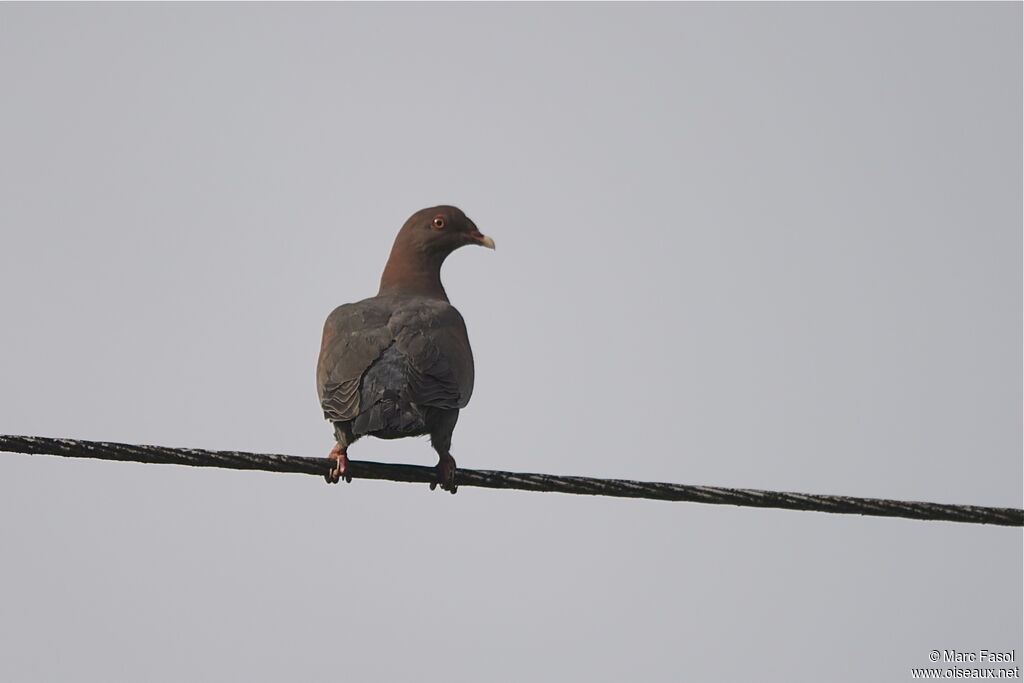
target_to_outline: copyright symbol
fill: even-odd
[[[936,650],[934,650],[929,653],[929,657],[930,661],[935,662],[939,661],[940,653]]]

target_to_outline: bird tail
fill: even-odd
[[[372,403],[370,407],[359,414],[353,422],[353,433],[357,435],[371,434],[388,435],[405,435],[421,432],[423,428],[423,418],[412,404],[404,400],[395,391],[385,391],[381,397]]]
[[[408,362],[404,355],[392,344],[385,349],[380,356],[368,369],[362,379],[361,390],[361,412],[353,421],[353,431],[355,435],[372,434],[381,438],[394,438],[425,433],[424,417],[408,396]]]

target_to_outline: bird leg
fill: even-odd
[[[352,477],[346,473],[349,463],[346,450],[339,442],[330,453],[328,457],[334,459],[336,463],[335,467],[327,474],[325,474],[325,480],[329,483],[338,483],[342,477],[348,483],[352,482]]]
[[[439,483],[443,491],[446,490],[453,494],[457,493],[457,486],[455,482],[456,462],[450,454],[446,453],[439,453],[439,461],[436,466],[438,481],[430,483],[430,489],[434,490]]]
[[[456,470],[456,462],[449,452],[453,431],[458,419],[459,411],[455,409],[434,412],[430,417],[432,425],[430,434],[432,446],[439,456],[439,460],[436,466],[437,476],[437,481],[430,484],[431,491],[440,483],[442,490],[446,490],[454,494],[458,490],[455,482]]]

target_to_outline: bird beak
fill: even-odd
[[[484,235],[477,230],[470,234],[475,243],[493,250],[495,249],[495,242],[491,237]]]

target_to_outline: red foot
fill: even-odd
[[[325,474],[325,480],[329,483],[338,483],[343,477],[348,484],[352,481],[352,477],[346,473],[349,463],[346,450],[342,449],[341,444],[337,444],[328,456],[336,461],[335,467],[327,474]]]
[[[455,482],[456,464],[455,460],[449,455],[442,455],[436,467],[438,475],[438,481],[430,483],[430,489],[434,490],[439,483],[441,488],[448,491],[454,495],[457,491],[457,486]]]

